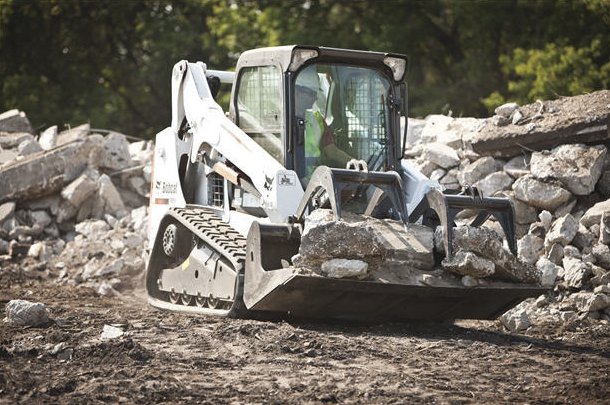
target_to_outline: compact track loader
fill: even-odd
[[[235,72],[211,70],[203,63],[178,62],[172,72],[172,123],[156,136],[150,204],[150,256],[145,280],[150,303],[157,308],[225,316],[247,316],[262,312],[300,317],[375,320],[494,318],[527,297],[536,296],[545,291],[535,284],[494,283],[474,288],[460,286],[436,287],[365,280],[339,279],[304,274],[294,267],[290,259],[299,251],[304,220],[315,209],[328,206],[337,218],[353,208],[368,216],[443,227],[445,254],[452,255],[452,234],[456,216],[462,210],[474,210],[479,213],[471,225],[479,226],[491,215],[501,224],[513,254],[516,250],[512,206],[507,199],[482,197],[477,193],[448,192],[403,161],[407,116],[405,73],[408,61],[404,55],[306,46],[287,46],[250,50],[240,55]],[[225,113],[215,99],[221,83],[232,84],[229,112]]]

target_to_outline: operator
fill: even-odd
[[[302,71],[296,79],[296,86],[295,109],[296,116],[304,118],[305,122],[305,155],[308,178],[316,167],[323,164],[328,166],[345,168],[348,161],[352,159],[350,155],[339,149],[336,145],[332,130],[327,124],[323,116],[319,111],[312,108],[316,102],[319,90],[319,79],[314,66],[310,66]]]

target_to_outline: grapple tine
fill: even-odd
[[[455,225],[455,219],[458,213],[466,209],[479,211],[477,217],[471,222],[470,226],[480,226],[490,216],[496,217],[504,232],[509,248],[514,255],[517,255],[517,250],[514,220],[514,209],[510,200],[505,198],[485,197],[481,197],[479,193],[475,192],[470,195],[456,194],[446,194],[436,189],[431,189],[426,195],[426,199],[421,201],[436,213],[443,228],[443,242],[447,256],[451,256],[453,252],[453,228]],[[420,209],[416,210],[416,215],[421,215],[424,210]]]

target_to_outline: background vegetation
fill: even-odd
[[[0,0],[0,111],[15,108],[25,111],[38,130],[54,124],[74,126],[89,121],[94,128],[107,128],[142,137],[150,137],[170,123],[170,74],[173,64],[181,59],[202,60],[214,69],[231,69],[242,51],[257,47],[297,43],[403,53],[410,56],[409,80],[411,116],[452,111],[453,115],[486,116],[494,107],[507,100],[524,103],[610,87],[610,0],[395,0],[391,1],[325,0],[262,0],[258,1],[184,0],[119,1],[115,0]]]

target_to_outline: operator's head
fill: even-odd
[[[297,77],[296,82],[296,96],[295,94],[296,111],[298,115],[303,114],[305,110],[311,108],[316,100],[319,87],[319,80],[315,65],[311,65],[300,72]]]

